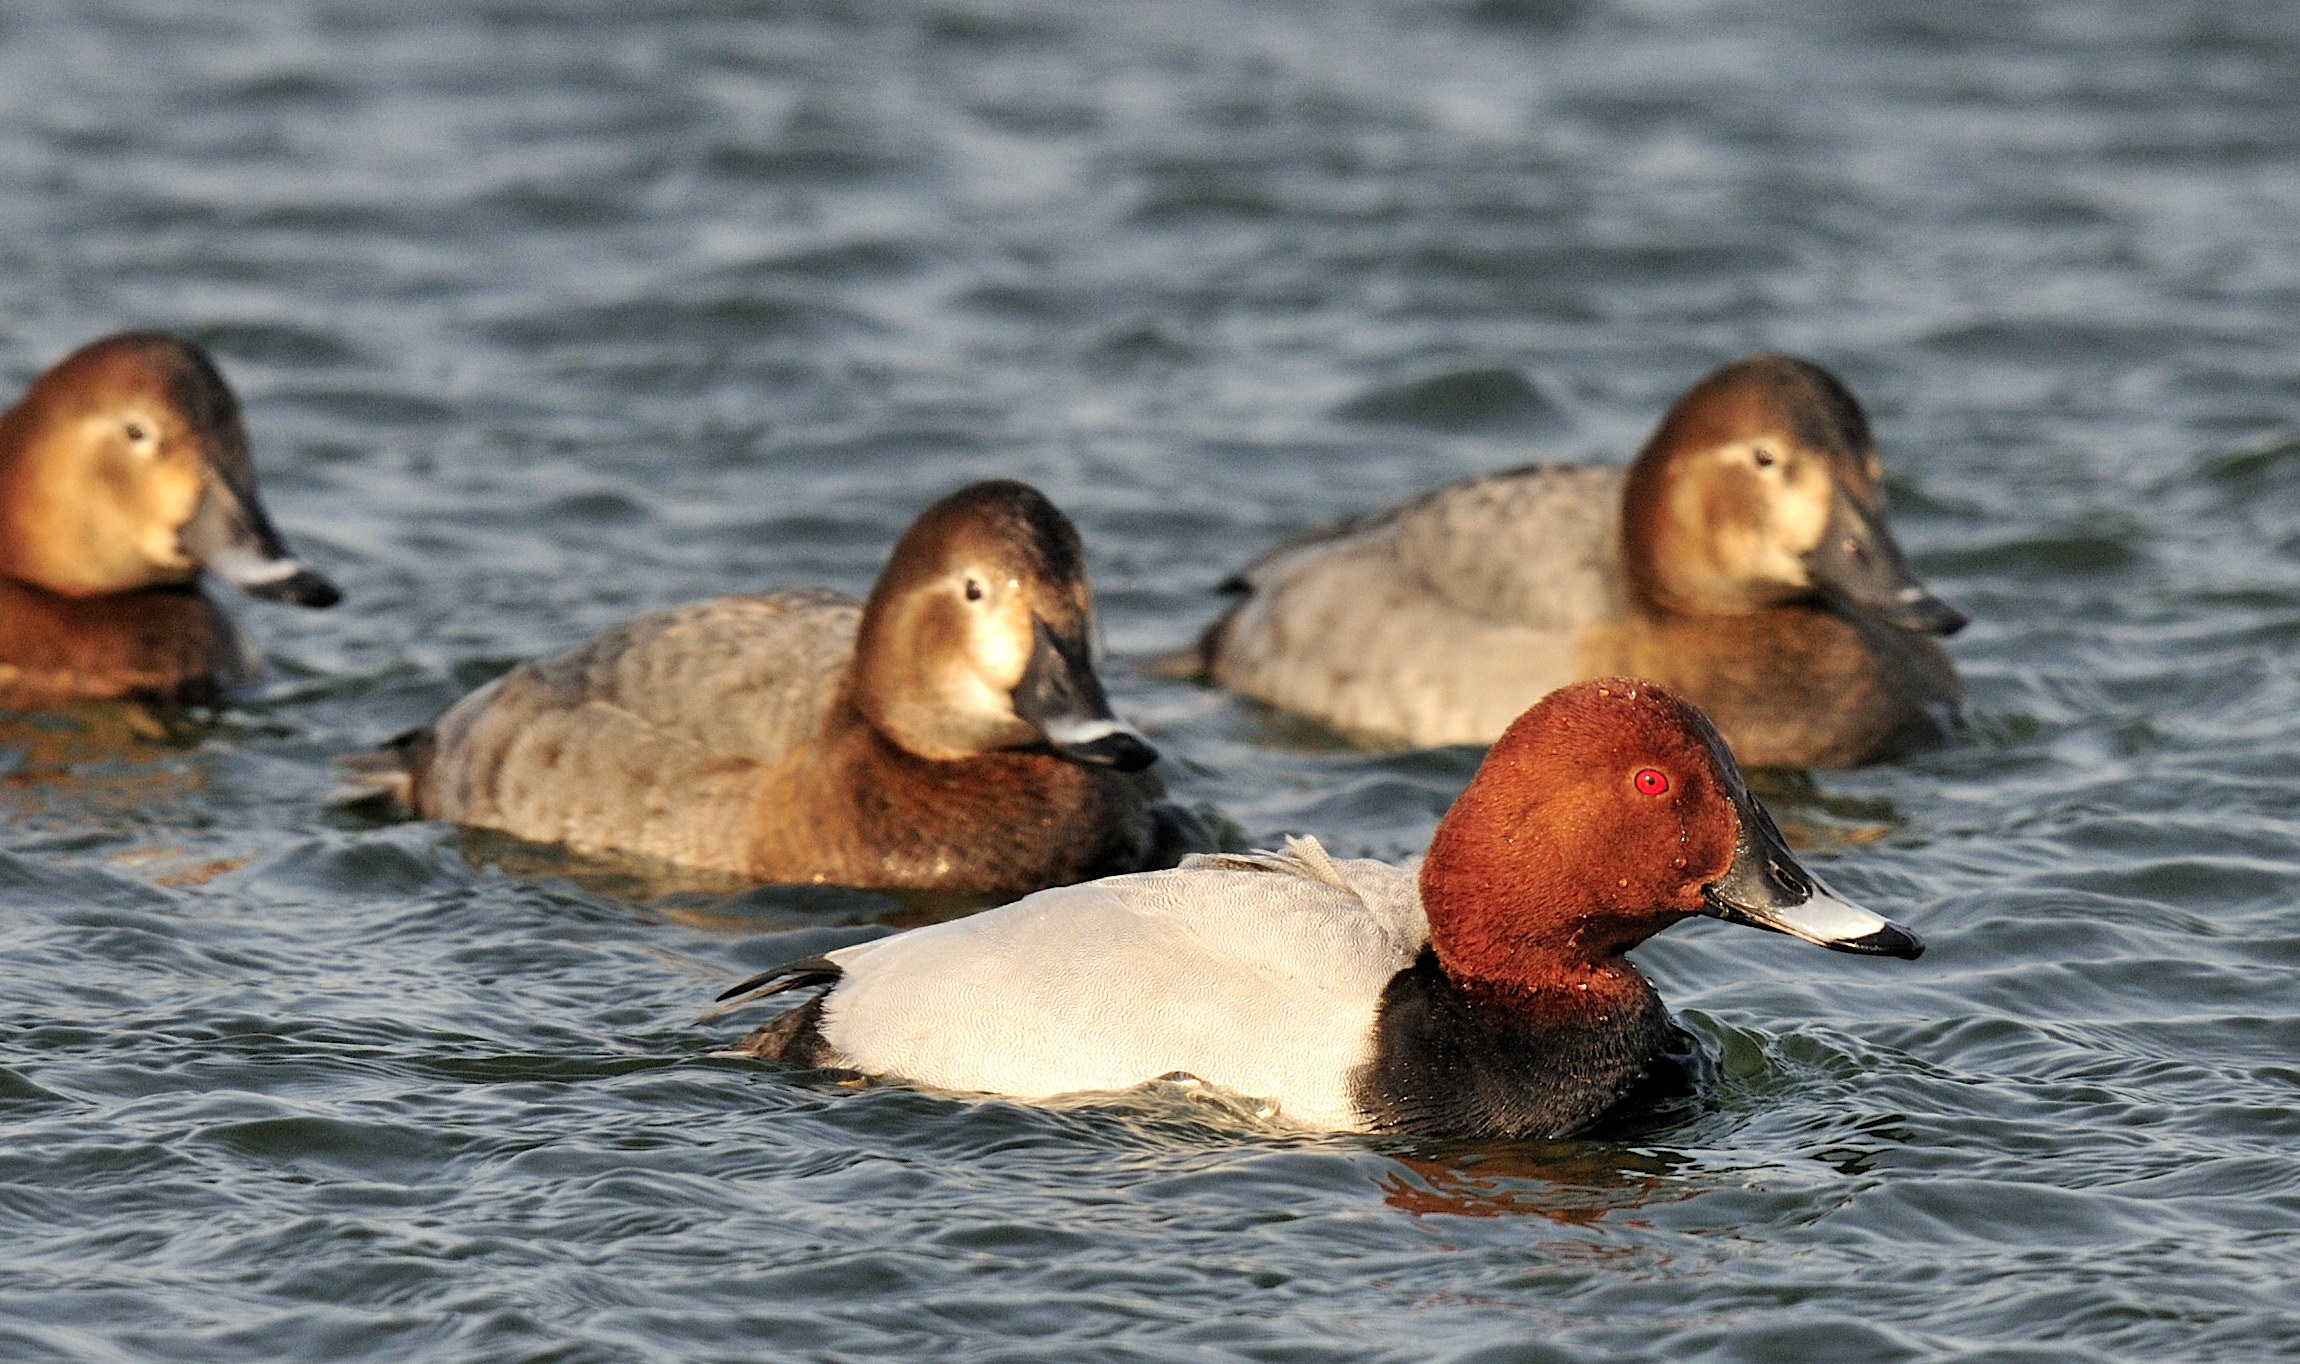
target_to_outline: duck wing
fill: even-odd
[[[1477,616],[1543,631],[1578,631],[1615,612],[1619,560],[1618,531],[1622,470],[1590,467],[1529,466],[1441,488],[1404,508],[1394,522],[1393,551],[1398,562],[1454,607]]]
[[[821,1002],[819,1031],[842,1066],[945,1088],[1037,1097],[1073,1092],[1119,1090],[1180,1072],[1241,1095],[1272,1100],[1290,1120],[1331,1129],[1360,1125],[1349,1081],[1371,1056],[1375,1011],[1392,977],[1412,964],[1428,937],[1413,874],[1375,861],[1333,859],[1312,839],[1299,839],[1282,852],[1190,857],[1181,867],[1042,891],[1003,908],[835,951],[826,960],[843,974]]]
[[[499,828],[523,837],[587,847],[616,847],[737,872],[748,870],[751,803],[761,775],[813,738],[846,677],[859,615],[859,604],[835,592],[807,590],[766,595],[722,597],[642,615],[563,655],[529,662],[466,697],[429,726],[395,742],[411,771],[415,808],[426,816]]]
[[[1424,744],[1489,742],[1541,695],[1580,676],[1582,634],[1619,610],[1615,520],[1621,474],[1616,470],[1534,467],[1451,485],[1386,513],[1300,538],[1256,562],[1241,576],[1246,596],[1208,630],[1198,649],[1203,677],[1353,733]]]

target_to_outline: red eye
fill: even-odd
[[[1657,769],[1647,768],[1636,772],[1634,779],[1635,788],[1642,794],[1655,795],[1666,793],[1670,787],[1669,778]]]

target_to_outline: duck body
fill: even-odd
[[[582,848],[625,850],[764,880],[1009,894],[1171,862],[1204,835],[1191,816],[1161,801],[1163,787],[1147,769],[1156,752],[1110,713],[1088,658],[1092,614],[1076,534],[1057,510],[1024,484],[976,484],[929,509],[906,535],[868,603],[820,589],[717,598],[640,616],[561,656],[525,663],[387,747],[384,779],[417,814]]]
[[[330,606],[341,596],[333,585],[293,556],[263,509],[236,400],[205,352],[189,342],[157,333],[130,332],[92,342],[50,368],[0,420],[0,704],[23,708],[79,699],[137,699],[179,704],[215,704],[261,678],[260,660],[230,618],[202,589],[210,573],[253,594],[310,606]]]
[[[807,1036],[765,1053],[936,1086],[1040,1098],[1073,1092],[1121,1090],[1176,1071],[1243,1095],[1277,1100],[1288,1119],[1342,1129],[1360,1125],[1349,1081],[1370,1055],[1372,1019],[1390,979],[1411,964],[1429,936],[1411,874],[1376,862],[1338,862],[1308,839],[1279,854],[1194,856],[1181,867],[1047,890],[999,910],[843,949],[803,966],[837,973]],[[1142,990],[1143,981],[1192,981],[1184,991]]]
[[[1628,1008],[1574,1009],[1564,1018],[1482,1006],[1436,966],[1414,873],[1373,860],[1332,858],[1315,839],[1301,838],[1281,852],[1189,857],[1181,867],[1044,891],[1006,909],[858,945],[800,965],[812,984],[834,971],[837,983],[811,1014],[802,1011],[747,1043],[750,1054],[903,1078],[945,1089],[986,1091],[1027,1098],[1124,1089],[1173,1073],[1275,1104],[1283,1121],[1324,1130],[1442,1131],[1452,1135],[1563,1135],[1594,1124],[1663,1071],[1673,1076],[1686,1044],[1651,987],[1635,976]],[[1141,981],[1189,981],[1186,992],[1142,991]]]
[[[1962,689],[1951,659],[1934,638],[1964,622],[1911,576],[1883,523],[1873,448],[1857,405],[1830,375],[1800,361],[1766,355],[1720,371],[1687,393],[1630,470],[1536,465],[1452,484],[1391,510],[1312,532],[1268,554],[1226,585],[1241,598],[1169,667],[1370,739],[1424,745],[1489,742],[1548,690],[1586,677],[1622,674],[1664,682],[1706,712],[1749,766],[1850,766],[1880,759],[1951,731],[1961,713]]]
[[[742,1054],[1025,1098],[1114,1090],[1181,1075],[1272,1104],[1279,1119],[1309,1128],[1485,1139],[1570,1136],[1685,1083],[1696,1049],[1621,950],[1693,912],[1736,918],[1847,950],[1913,956],[1920,948],[1906,931],[1837,898],[1801,871],[1731,769],[1721,741],[1692,730],[1691,711],[1648,684],[1612,680],[1564,689],[1511,729],[1446,819],[1419,871],[1329,856],[1313,839],[1293,839],[1283,852],[1191,857],[1178,868],[1047,890],[987,913],[853,946],[772,970],[726,992],[740,1002],[792,989],[820,992],[739,1044]],[[1666,765],[1662,796],[1632,785]],[[1592,742],[1575,728],[1631,730]]]

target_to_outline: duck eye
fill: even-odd
[[[1776,456],[1770,450],[1760,447],[1753,450],[1753,462],[1760,469],[1772,467],[1776,460]]]
[[[979,580],[969,576],[965,583],[964,590],[966,600],[972,602],[981,600],[984,594],[983,588]]]
[[[1666,775],[1657,769],[1647,768],[1636,772],[1633,784],[1642,795],[1657,795],[1665,793],[1670,789],[1670,782]]]
[[[146,428],[138,422],[130,421],[125,424],[124,433],[127,439],[131,442],[139,443],[145,440],[147,435]]]

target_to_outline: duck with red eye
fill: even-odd
[[[1844,952],[1914,958],[1923,948],[1910,932],[1832,893],[1799,865],[1744,784],[1722,739],[1697,711],[1656,684],[1613,678],[1554,691],[1508,729],[1439,826],[1418,874],[1366,860],[1336,861],[1306,838],[1277,853],[1189,858],[1180,868],[1039,893],[987,914],[857,945],[771,971],[727,993],[748,998],[798,987],[829,987],[740,1044],[745,1054],[1023,1097],[1118,1089],[1179,1073],[1274,1104],[1279,1118],[1309,1127],[1477,1140],[1572,1136],[1685,1087],[1700,1053],[1625,952],[1694,914],[1765,928]]]

